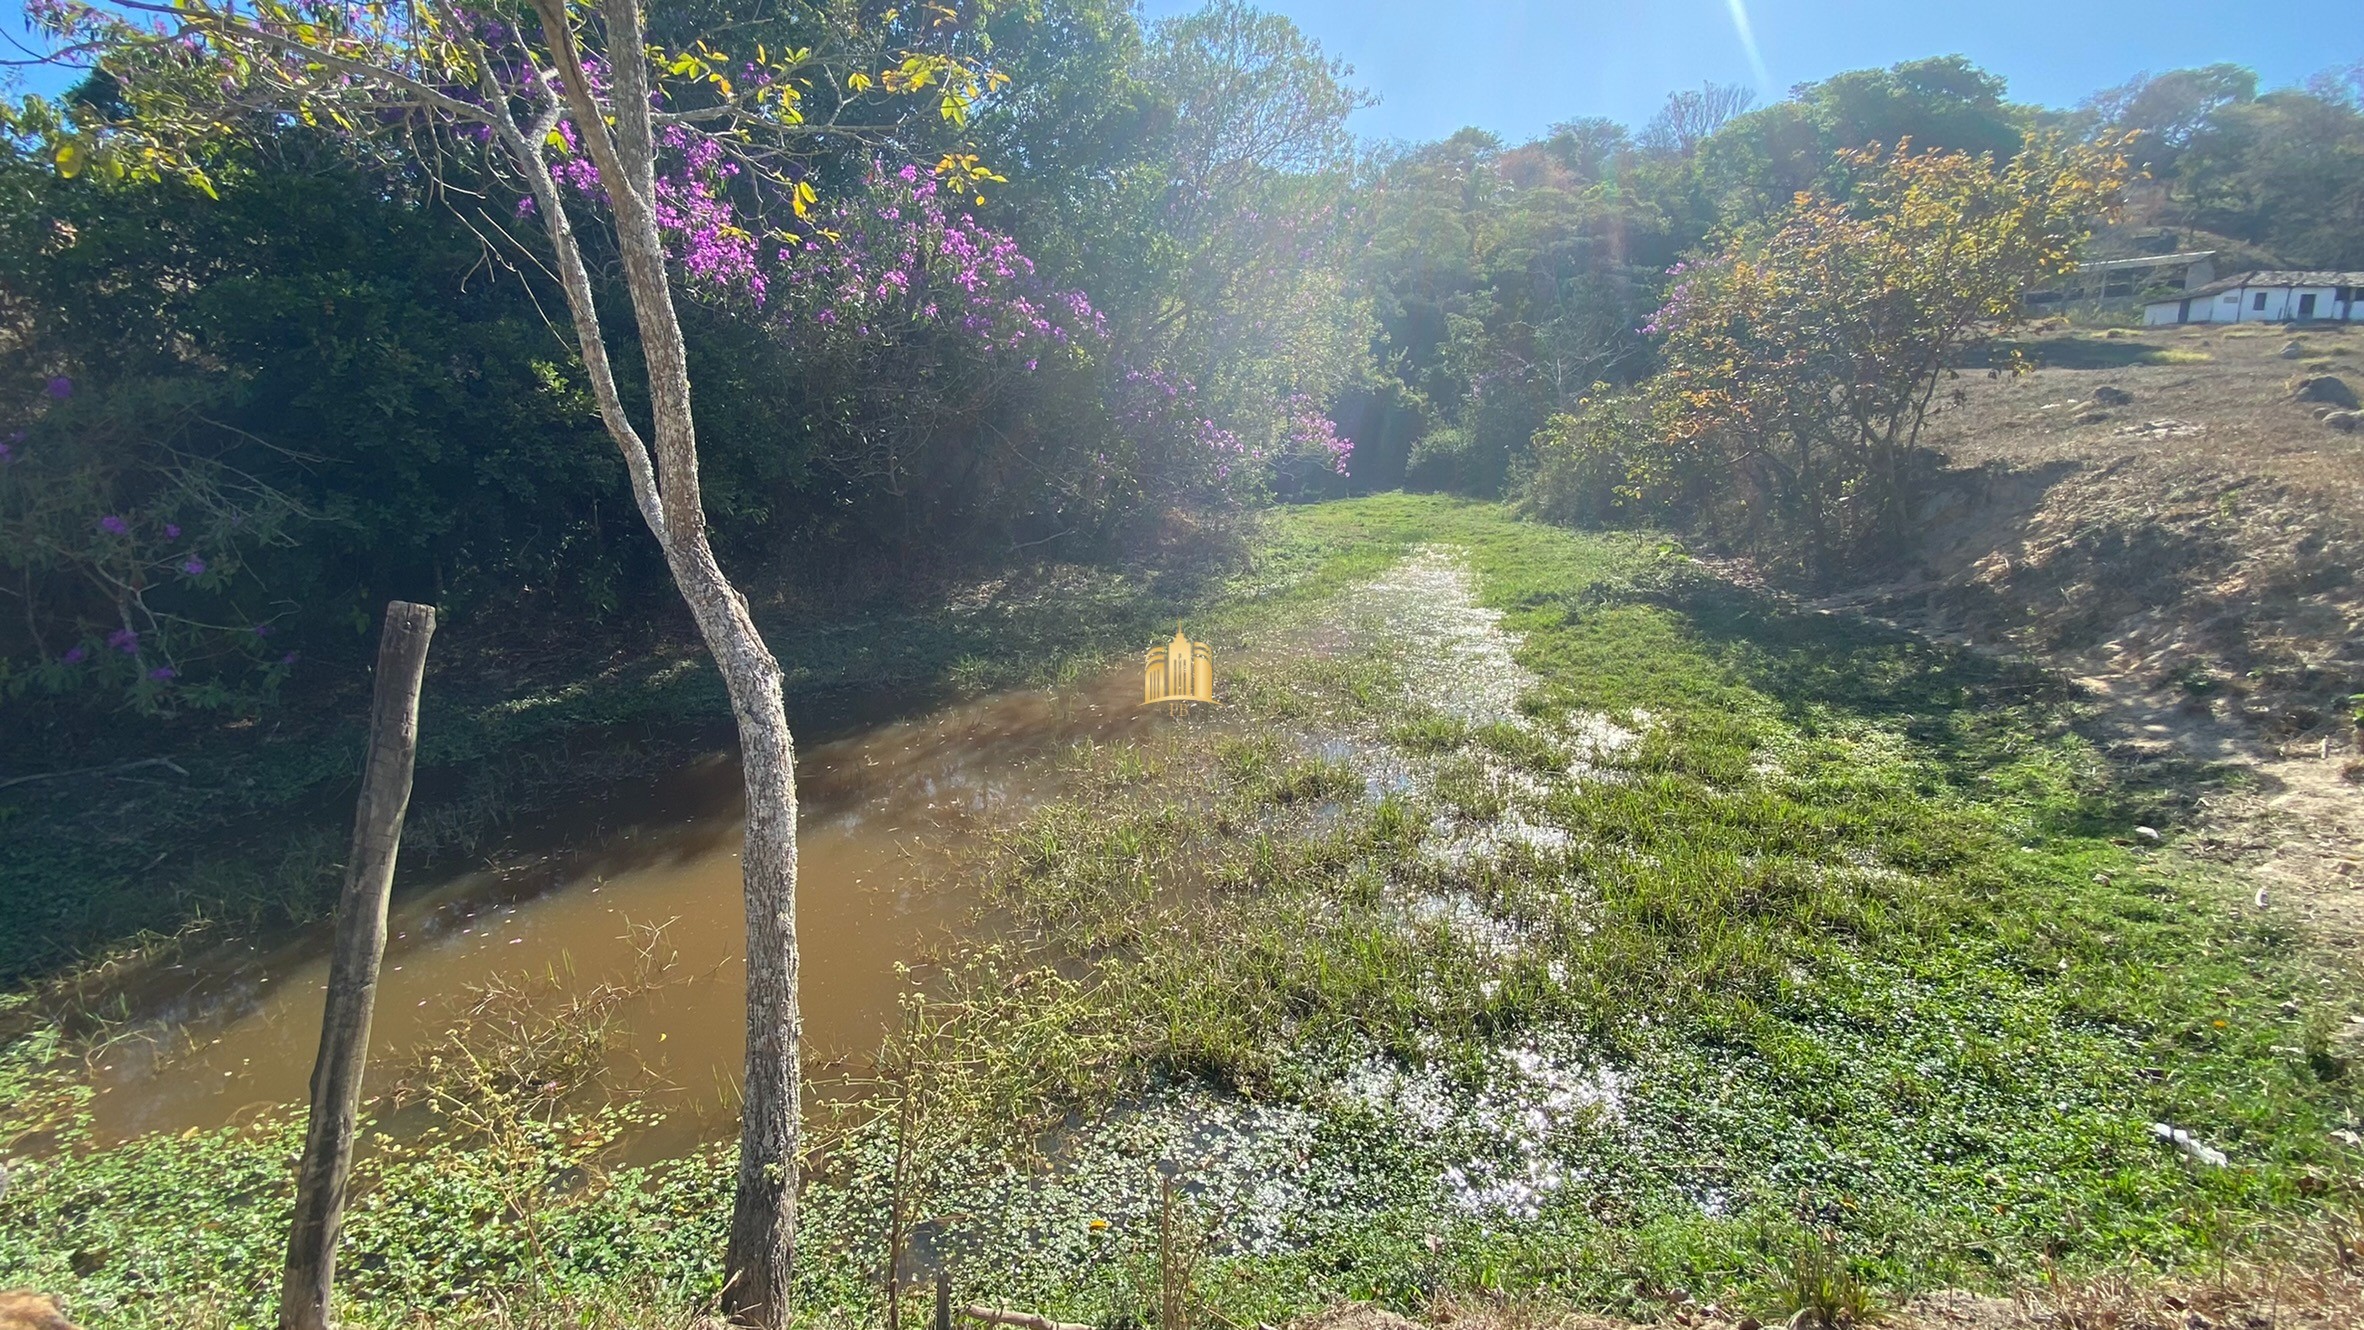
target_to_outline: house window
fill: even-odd
[[[2255,294],[2252,306],[2253,311],[2263,311],[2267,304],[2267,293],[2262,291]]]

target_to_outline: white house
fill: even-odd
[[[2167,287],[2195,288],[2215,280],[2214,258],[2217,251],[2206,250],[2089,261],[2077,264],[2074,272],[2048,287],[2029,290],[2023,294],[2023,304],[2031,313],[2089,302],[2096,307],[2122,300],[2130,302],[2144,291]]]
[[[2196,323],[2346,321],[2364,322],[2364,271],[2285,271],[2257,271],[2224,279],[2145,304],[2145,325]]]

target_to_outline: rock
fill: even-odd
[[[2320,418],[2324,424],[2337,431],[2352,433],[2364,428],[2364,411],[2352,410],[2332,410],[2324,413]]]
[[[2305,347],[2303,343],[2295,338],[2285,343],[2278,354],[2282,359],[2297,359],[2304,355]]]
[[[2346,410],[2356,410],[2360,404],[2355,391],[2341,379],[2333,375],[2300,375],[2290,382],[2289,389],[2294,401],[2326,404]]]
[[[2090,396],[2094,403],[2101,406],[2122,406],[2131,404],[2135,397],[2128,391],[2115,386],[2105,385],[2094,390]]]
[[[2077,425],[2086,425],[2104,422],[2109,419],[2107,412],[2097,409],[2088,409],[2073,417],[2071,423]]]

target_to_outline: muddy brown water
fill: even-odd
[[[735,756],[721,752],[631,794],[663,814],[616,829],[615,797],[580,809],[578,843],[398,895],[372,1034],[372,1080],[381,1088],[393,1065],[437,1038],[473,985],[525,972],[553,974],[573,990],[631,975],[640,963],[633,928],[661,924],[676,959],[665,983],[629,1001],[613,1048],[652,1084],[666,1086],[667,1119],[635,1153],[673,1149],[729,1131],[743,1054],[743,922],[739,861],[743,807]],[[865,728],[799,753],[801,990],[808,1068],[875,1051],[907,981],[896,972],[959,930],[992,927],[973,877],[954,870],[963,851],[1059,789],[1059,755],[1075,744],[1145,734],[1171,721],[1161,710],[1139,708],[1139,669],[1127,667],[1061,690],[1016,690]],[[325,992],[328,934],[318,928],[274,944],[228,947],[191,957],[141,986],[127,1037],[108,1047],[96,1066],[96,1129],[105,1140],[223,1125],[306,1097]]]

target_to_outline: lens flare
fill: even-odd
[[[1745,0],[1726,0],[1737,36],[1750,64],[1760,94],[1770,99],[1776,92],[1759,48],[1745,4]]]

